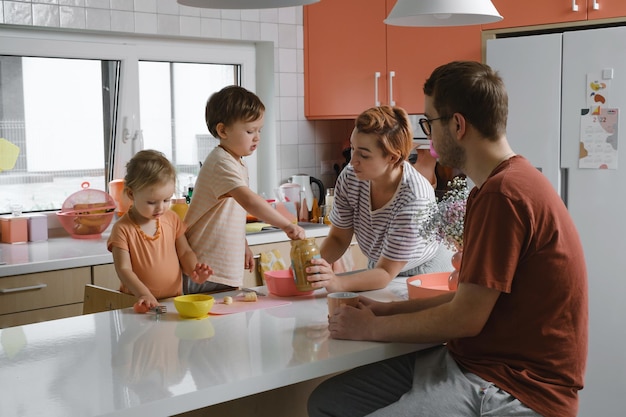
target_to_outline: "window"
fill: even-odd
[[[109,180],[124,177],[126,163],[137,150],[150,148],[162,151],[175,165],[179,174],[178,193],[195,180],[201,162],[217,142],[209,133],[204,121],[204,106],[209,95],[227,85],[236,84],[254,90],[255,58],[254,46],[245,44],[133,37],[105,36],[15,29],[3,31],[0,37],[0,139],[0,175],[0,213],[10,213],[16,204],[25,212],[58,210],[69,195],[81,189],[81,184],[88,182],[92,188],[106,190]],[[254,155],[248,159],[251,188],[256,186],[256,160]],[[15,156],[15,146],[20,150]]]

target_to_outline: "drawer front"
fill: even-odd
[[[20,326],[28,324],[82,315],[82,303],[75,303],[77,304],[72,304],[28,311],[10,314],[0,315],[0,329],[16,326]]]
[[[91,267],[84,267],[71,269],[21,275],[4,278],[0,278],[0,314],[6,314],[76,303],[82,303],[84,295],[84,285],[91,283]]]

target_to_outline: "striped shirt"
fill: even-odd
[[[364,255],[372,262],[377,263],[381,257],[394,261],[407,261],[402,271],[412,269],[433,258],[439,247],[439,243],[426,241],[418,235],[419,213],[427,207],[429,203],[436,201],[433,186],[405,160],[403,164],[402,178],[392,199],[382,207],[376,210],[371,209],[370,182],[358,180],[350,164],[340,174],[335,189],[335,197],[330,217],[331,224],[339,228],[346,229],[353,228],[359,246]]]
[[[241,286],[243,281],[246,237],[245,233],[246,211],[228,194],[237,187],[248,186],[248,170],[243,160],[235,158],[221,147],[216,147],[207,157],[201,169],[195,185],[192,200],[185,218],[187,229],[186,235],[190,245],[197,255],[199,262],[207,263],[215,272],[208,281],[236,287]]]

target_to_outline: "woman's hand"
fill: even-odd
[[[308,280],[314,288],[325,288],[328,293],[341,291],[345,290],[341,286],[341,281],[335,274],[332,269],[332,266],[325,260],[321,258],[315,258],[311,260],[312,266],[306,267],[307,277]]]

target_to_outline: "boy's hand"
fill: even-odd
[[[244,269],[247,270],[252,273],[254,269],[255,264],[254,259],[254,255],[253,253],[247,244],[246,245],[244,263]]]
[[[289,224],[288,226],[283,229],[283,230],[291,240],[299,240],[304,239],[306,238],[306,234],[304,229],[296,224]]]
[[[202,263],[197,263],[194,270],[189,277],[196,283],[201,284],[207,281],[207,280],[213,273],[213,271],[209,265]]]

